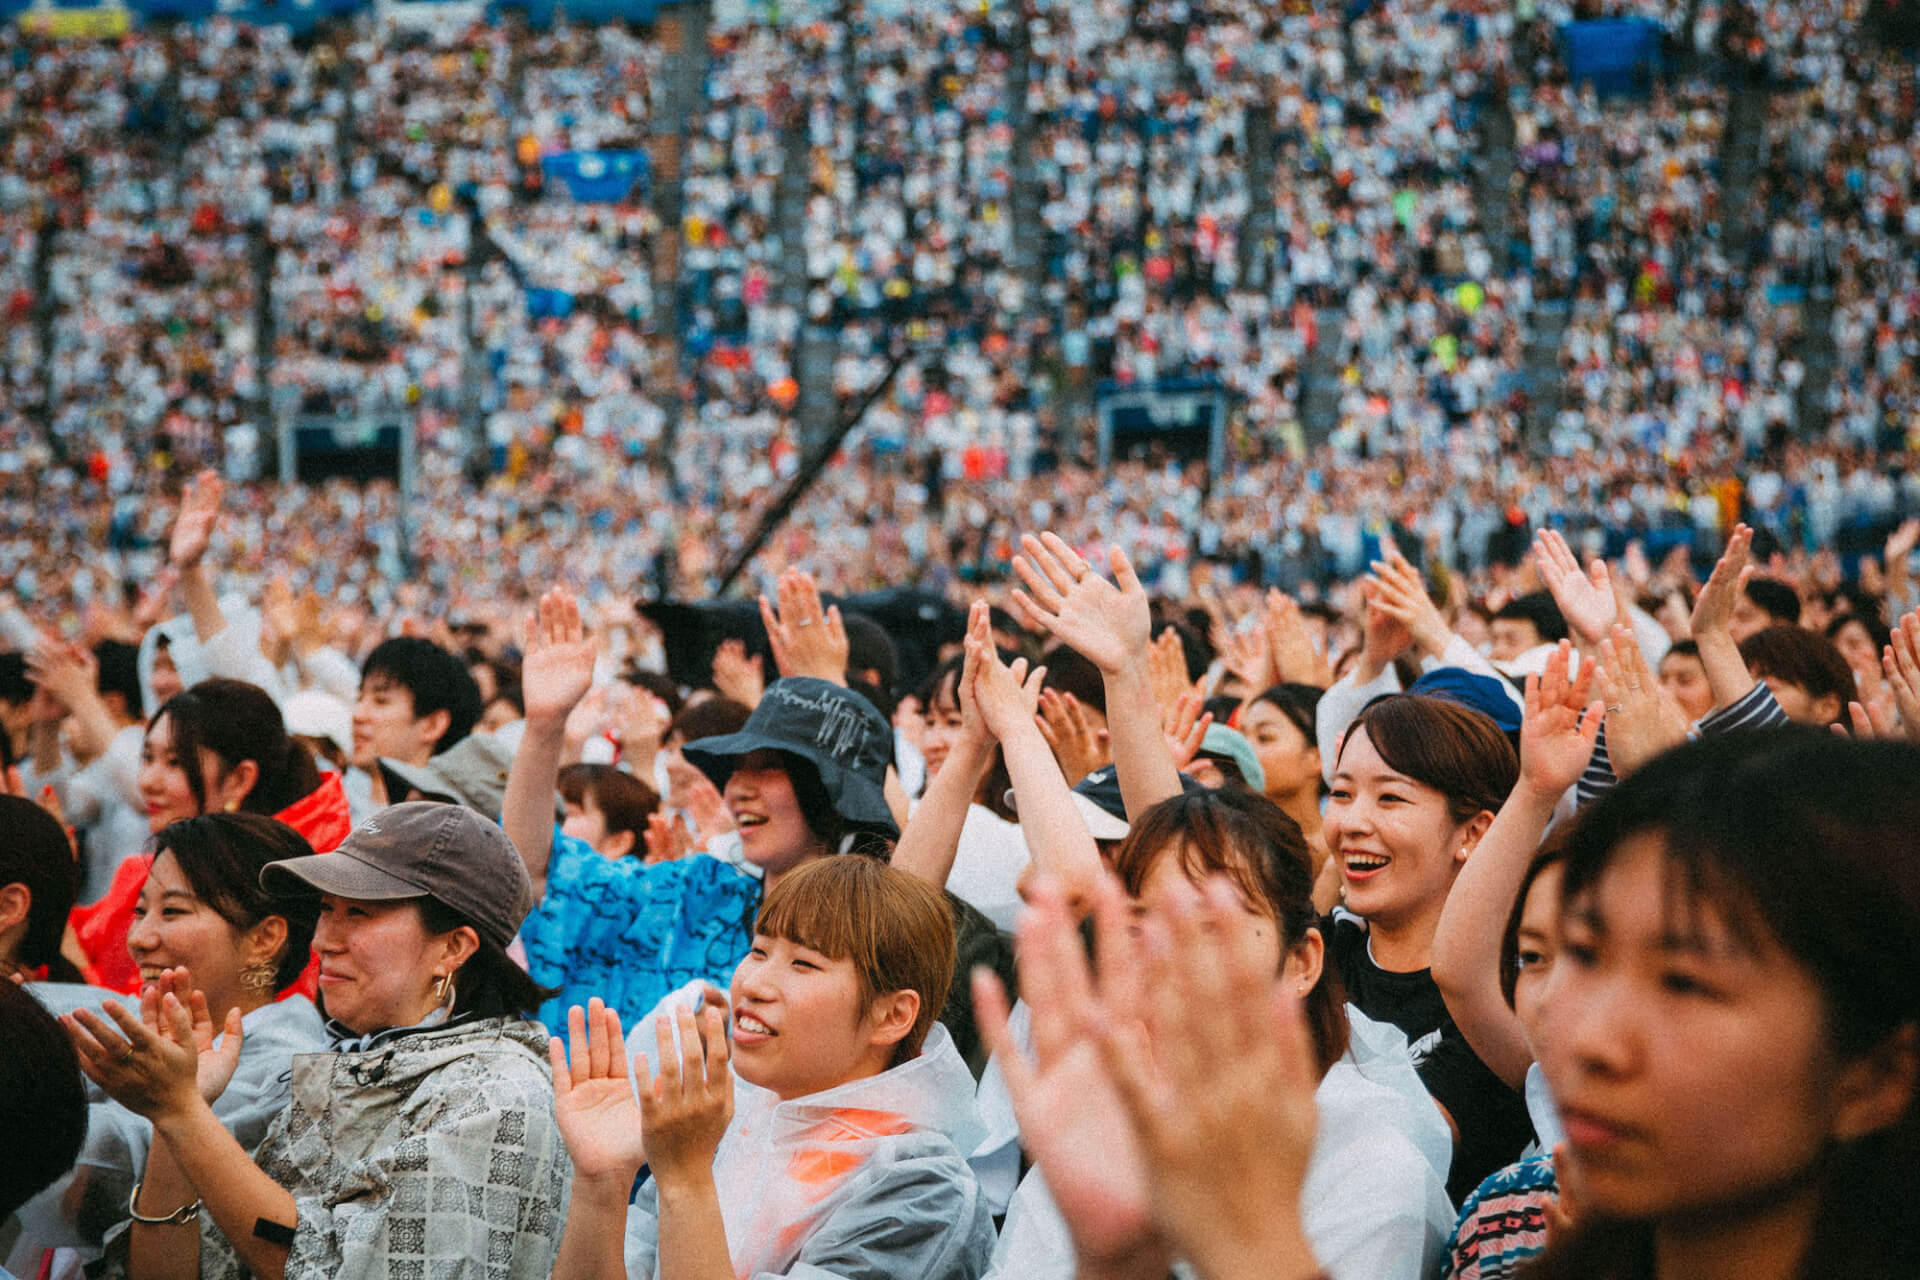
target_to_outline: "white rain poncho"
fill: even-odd
[[[42,1247],[93,1249],[125,1229],[127,1207],[133,1183],[145,1167],[152,1140],[152,1125],[89,1084],[89,1115],[87,1135],[75,1168],[20,1210],[23,1237]],[[319,1012],[305,997],[295,996],[254,1009],[242,1019],[242,1050],[234,1076],[211,1109],[244,1148],[252,1151],[288,1102],[289,1064],[295,1056],[325,1048],[326,1038]],[[58,1014],[81,1008],[99,1009],[100,1000],[110,998],[136,1009],[138,1000],[93,988],[55,984],[29,984],[27,988]],[[115,1264],[103,1274],[122,1274]]]
[[[777,1276],[800,1280],[976,1280],[985,1274],[993,1245],[993,1223],[961,1152],[971,1150],[982,1132],[973,1107],[974,1081],[944,1028],[935,1024],[919,1057],[871,1078],[789,1102],[736,1078],[735,1115],[715,1157],[714,1172],[735,1274],[745,1280]],[[630,1280],[654,1280],[657,1270],[658,1206],[656,1185],[648,1180],[627,1212],[626,1267]]]
[[[1435,1272],[1455,1215],[1444,1190],[1451,1157],[1451,1137],[1444,1120],[1413,1069],[1403,1034],[1392,1026],[1371,1021],[1350,1006],[1351,1039],[1348,1053],[1327,1072],[1316,1093],[1318,1120],[1315,1145],[1302,1194],[1303,1225],[1317,1261],[1332,1280],[1423,1280]],[[994,1257],[995,1280],[1072,1280],[1075,1270],[1071,1236],[1038,1168],[1023,1179],[1014,1195]]]
[[[285,1271],[287,1280],[380,1280],[405,1275],[485,1276],[492,1280],[550,1280],[568,1205],[572,1168],[556,1125],[544,1030],[535,1022],[497,1017],[407,1033],[364,1050],[320,1052],[294,1058],[289,1106],[273,1122],[255,1157],[259,1167],[294,1196],[298,1223]],[[248,1274],[209,1215],[201,1215],[202,1280],[240,1280]]]

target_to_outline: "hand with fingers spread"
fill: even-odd
[[[1452,632],[1429,594],[1419,571],[1398,552],[1391,552],[1386,560],[1373,562],[1371,602],[1373,606],[1397,622],[1422,654],[1438,658],[1452,638]]]
[[[1595,558],[1583,575],[1578,560],[1562,535],[1551,528],[1537,531],[1534,543],[1535,567],[1566,621],[1584,645],[1595,645],[1606,635],[1619,616],[1619,606],[1605,561]]]
[[[1593,662],[1580,662],[1578,676],[1570,681],[1571,644],[1564,639],[1549,657],[1541,674],[1527,677],[1521,739],[1519,785],[1528,789],[1534,796],[1550,805],[1578,781],[1592,756],[1606,707],[1602,702],[1587,699],[1595,671]]]
[[[618,1013],[595,997],[586,1009],[574,1005],[568,1012],[568,1041],[565,1050],[559,1037],[549,1039],[556,1119],[578,1179],[607,1182],[618,1187],[622,1200],[647,1158],[640,1107],[629,1079],[627,1051]]]
[[[1229,923],[1242,908],[1232,887],[1216,876],[1195,903],[1176,900],[1165,914],[1147,918],[1138,993],[1142,1017],[1112,1016],[1102,1008],[1099,1024],[1104,1056],[1145,1154],[1152,1219],[1163,1236],[1209,1280],[1315,1276],[1318,1272],[1300,1220],[1300,1204],[1317,1123],[1315,1096],[1321,1074],[1298,994],[1276,976],[1257,946]]]
[[[1246,632],[1232,625],[1215,625],[1215,645],[1229,673],[1240,680],[1252,694],[1262,691],[1274,683],[1270,642],[1263,626]]]
[[[556,586],[541,597],[528,635],[521,676],[524,713],[529,725],[549,728],[562,727],[592,687],[597,651],[583,624],[576,600],[565,588]]]
[[[169,564],[177,570],[187,570],[199,566],[209,548],[212,535],[219,521],[224,490],[223,482],[217,472],[209,469],[198,473],[184,484],[180,505],[169,540]]]
[[[1040,695],[1038,724],[1070,787],[1111,762],[1110,741],[1108,730],[1093,728],[1078,697],[1047,688]]]
[[[182,1115],[219,1097],[237,1065],[242,1035],[238,1010],[229,1011],[225,1021],[225,1039],[208,1070],[203,1091],[200,1064],[200,1039],[213,1040],[204,998],[198,1003],[203,1025],[197,1035],[194,1009],[181,1000],[170,977],[143,993],[139,1017],[112,999],[103,1003],[108,1020],[83,1007],[63,1020],[79,1054],[83,1071],[116,1101],[149,1120]]]
[[[1206,733],[1213,723],[1212,713],[1203,711],[1204,702],[1197,690],[1188,689],[1163,716],[1162,729],[1176,769],[1184,769],[1199,753]]]
[[[763,660],[759,654],[748,655],[743,640],[730,638],[720,643],[713,658],[711,672],[714,686],[723,696],[750,708],[757,706],[764,693],[766,683]]]
[[[790,569],[782,573],[777,584],[778,608],[763,593],[758,602],[777,670],[782,677],[808,676],[845,686],[850,647],[838,606],[824,608],[814,577],[803,571]]]
[[[41,643],[28,653],[25,660],[29,679],[37,686],[47,691],[69,710],[97,695],[98,663],[91,651],[83,646],[43,635]]]
[[[1920,611],[1911,611],[1903,616],[1892,629],[1890,643],[1883,649],[1882,666],[1885,686],[1892,696],[1903,733],[1910,740],[1920,742]]]
[[[682,1005],[674,1010],[674,1027],[663,1017],[657,1020],[659,1074],[642,1081],[639,1093],[647,1159],[666,1196],[668,1189],[689,1179],[711,1178],[713,1158],[733,1116],[734,1097],[725,1015],[711,1007],[703,1007],[699,1017]],[[679,1045],[673,1042],[677,1025]]]
[[[1165,1276],[1171,1256],[1151,1221],[1146,1160],[1102,1052],[1094,1010],[1137,1017],[1139,975],[1128,936],[1128,902],[1109,875],[1094,890],[1100,981],[1097,992],[1073,911],[1056,883],[1046,878],[1035,882],[1016,940],[1022,985],[1030,994],[1031,1058],[1015,1044],[1008,1030],[1009,1001],[997,978],[982,968],[973,974],[973,997],[983,1037],[999,1063],[1018,1119],[1023,1144],[1040,1169],[1072,1235],[1084,1274],[1111,1271],[1144,1254],[1159,1261],[1140,1270]]]
[[[1686,740],[1691,727],[1687,715],[1655,679],[1630,629],[1617,624],[1600,644],[1602,668],[1597,679],[1605,702],[1609,760],[1617,777],[1625,778],[1654,756]]]
[[[1057,637],[1095,664],[1104,673],[1119,672],[1136,663],[1144,663],[1151,637],[1151,617],[1148,597],[1125,554],[1118,546],[1109,548],[1108,561],[1114,579],[1111,583],[1092,569],[1088,562],[1056,535],[1045,532],[1037,538],[1026,534],[1021,541],[1023,554],[1014,558],[1014,569],[1026,590],[1015,589],[1011,597],[1029,623]]]
[[[1333,683],[1332,669],[1323,652],[1316,646],[1297,601],[1276,588],[1267,591],[1262,618],[1274,670],[1275,683],[1301,683],[1324,689]]]

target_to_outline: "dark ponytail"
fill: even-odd
[[[59,950],[77,890],[78,872],[71,843],[58,821],[37,803],[18,797],[0,794],[0,827],[9,834],[0,843],[0,886],[19,883],[29,891],[28,926],[14,961],[31,971],[44,967],[51,981],[79,983],[84,979]]]
[[[320,773],[306,747],[288,735],[278,706],[264,690],[242,681],[217,678],[200,682],[162,705],[150,725],[165,715],[169,720],[173,751],[200,812],[205,813],[210,780],[202,775],[200,749],[212,751],[225,771],[251,759],[259,770],[257,779],[239,809],[271,817],[309,795],[321,785]]]

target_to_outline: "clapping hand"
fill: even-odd
[[[1069,785],[1075,785],[1095,771],[1111,763],[1110,736],[1106,729],[1094,729],[1079,699],[1072,694],[1047,688],[1040,695],[1038,723]]]
[[[764,693],[766,683],[763,660],[759,654],[748,655],[743,640],[730,638],[721,643],[716,650],[711,666],[712,683],[722,695],[751,709],[757,705]]]
[[[625,1042],[617,1012],[595,997],[585,1010],[575,1005],[568,1012],[568,1050],[557,1036],[549,1039],[549,1052],[555,1096],[555,1117],[578,1178],[614,1182],[624,1193],[648,1158],[640,1108],[629,1079]]]
[[[1698,643],[1707,635],[1726,633],[1741,593],[1755,571],[1750,562],[1752,529],[1744,524],[1738,524],[1708,580],[1697,596],[1691,619],[1691,636]]]
[[[652,1079],[643,1081],[639,1091],[644,1142],[650,1165],[663,1187],[689,1177],[710,1176],[713,1158],[733,1116],[734,1095],[725,1015],[708,1005],[699,1014],[680,1006],[672,1014],[679,1033],[677,1049],[673,1029],[663,1016],[657,1023],[659,1072]]]
[[[1016,658],[1011,666],[1002,662],[996,647],[977,630],[969,635],[965,643],[965,662],[971,669],[971,696],[974,706],[968,709],[964,698],[961,703],[963,723],[972,732],[969,710],[973,711],[979,724],[995,738],[1004,741],[1017,732],[1033,729],[1046,670],[1043,665],[1029,670],[1025,658]],[[969,673],[964,667],[960,678],[965,682]]]
[[[150,1120],[183,1113],[198,1101],[210,1103],[220,1097],[237,1066],[242,1044],[241,1016],[237,1007],[226,1014],[222,1043],[213,1046],[215,1032],[203,993],[191,990],[191,978],[184,969],[169,969],[142,993],[138,1017],[114,1000],[103,1002],[110,1022],[84,1007],[63,1019],[87,1076],[125,1107]]]

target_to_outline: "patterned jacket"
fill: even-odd
[[[361,1052],[321,1052],[294,1058],[289,1106],[272,1122],[254,1158],[262,1169],[293,1194],[299,1219],[285,1277],[294,1280],[548,1280],[566,1215],[572,1169],[556,1124],[545,1036],[536,1024],[519,1019],[486,1019],[404,1035]],[[201,1276],[210,1280],[236,1280],[249,1275],[217,1228],[203,1215]]]

